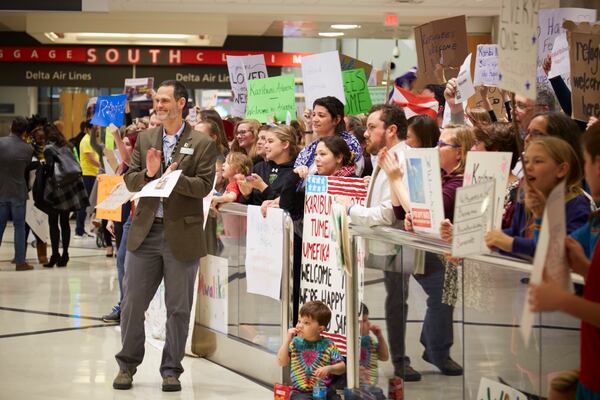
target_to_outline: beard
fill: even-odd
[[[384,146],[384,144],[370,141],[367,141],[367,143],[365,149],[366,152],[372,155],[376,155]]]

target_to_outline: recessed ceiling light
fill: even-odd
[[[355,29],[361,28],[361,26],[357,24],[333,24],[329,26],[334,29],[346,30]]]
[[[344,36],[344,33],[342,32],[319,32],[318,35],[324,37],[337,37]]]

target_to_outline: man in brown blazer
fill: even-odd
[[[163,126],[140,132],[132,157],[131,165],[124,178],[129,191],[139,192],[146,183],[179,169],[183,171],[169,198],[142,197],[137,205],[128,237],[123,288],[124,294],[121,315],[122,350],[115,356],[120,370],[113,383],[114,389],[130,389],[137,366],[142,362],[144,354],[144,314],[162,279],[165,284],[165,300],[167,311],[166,338],[160,369],[163,380],[162,391],[180,391],[181,387],[178,377],[184,371],[181,362],[184,355],[193,298],[194,283],[200,258],[206,255],[203,227],[203,198],[208,195],[213,183],[217,153],[215,144],[209,137],[193,130],[182,118],[188,94],[184,85],[175,81],[164,81],[160,86],[155,97],[155,111]]]

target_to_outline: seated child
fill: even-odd
[[[240,202],[242,196],[235,176],[239,174],[245,177],[249,174],[252,169],[252,161],[249,156],[240,152],[230,152],[227,156],[224,164],[223,165],[222,177],[229,181],[224,193],[220,196],[215,196],[212,201],[214,207],[224,203]]]
[[[384,399],[386,398],[381,388],[376,387],[378,380],[378,360],[387,361],[389,358],[389,352],[388,347],[383,335],[380,327],[369,322],[369,311],[366,305],[362,303],[362,315],[360,323],[360,339],[361,343],[360,356],[360,382],[361,386],[368,385],[368,391],[377,399]],[[374,332],[375,338],[370,335],[370,332]]]
[[[287,337],[278,352],[278,364],[283,367],[291,364],[291,373],[292,389],[291,400],[308,400],[313,399],[312,395],[313,387],[320,383],[328,388],[327,399],[339,399],[331,385],[332,375],[342,375],[345,371],[345,364],[339,351],[333,342],[321,335],[331,320],[331,310],[321,301],[310,301],[302,306],[299,312],[299,320],[296,327],[289,329]]]

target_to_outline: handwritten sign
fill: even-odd
[[[208,255],[200,260],[198,287],[198,306],[196,315],[199,323],[204,326],[222,333],[228,334],[228,260],[224,258]]]
[[[567,20],[572,21],[577,23],[586,21],[592,23],[596,21],[596,10],[592,9],[574,8],[555,8],[551,9],[539,9],[538,34],[538,44],[537,63],[538,67],[537,74],[538,84],[542,84],[549,85],[548,79],[554,77],[550,75],[547,78],[542,67],[544,58],[551,53],[554,61],[555,42],[557,37],[567,33],[562,24]],[[563,77],[568,85],[570,77],[567,71]]]
[[[45,243],[50,243],[49,227],[48,220],[48,215],[36,207],[35,207],[33,199],[31,192],[30,191],[29,197],[26,203],[26,212],[25,216],[26,222],[34,233]]]
[[[278,121],[285,121],[288,111],[294,116],[296,115],[294,75],[285,75],[283,76],[261,79],[256,79],[248,81],[248,100],[246,112],[246,118],[255,119],[261,122],[266,123],[275,116]]]
[[[182,170],[176,170],[168,174],[163,176],[148,183],[143,187],[141,191],[137,192],[131,199],[134,200],[144,197],[159,197],[168,198],[173,190],[178,180],[182,173]]]
[[[331,215],[334,196],[339,195],[351,197],[353,204],[359,204],[364,205],[366,190],[361,179],[355,178],[316,176],[308,176],[306,186],[303,233],[300,296],[300,304],[315,300],[323,301],[332,311],[331,323],[327,328],[327,336],[338,344],[341,351],[345,354],[346,316],[346,304],[345,291],[346,279],[344,271],[339,265],[332,237]]]
[[[496,86],[498,83],[498,45],[494,44],[485,44],[483,45],[478,45],[477,48],[473,84],[476,86],[482,85],[487,86]]]
[[[342,54],[339,55],[341,69],[343,71],[351,70],[360,68],[360,69],[364,70],[365,75],[368,79],[371,75],[373,69],[372,65],[364,62],[355,58]]]
[[[468,151],[467,156],[463,181],[463,185],[466,186],[487,181],[495,181],[495,198],[493,202],[494,215],[492,225],[493,229],[501,229],[504,206],[504,199],[511,165],[512,153],[508,152],[488,152]]]
[[[600,117],[600,56],[599,52],[600,44],[600,24],[592,25],[586,22],[576,24],[570,21],[566,21],[564,26],[568,31],[567,36],[570,50],[569,54],[570,58],[571,80],[572,94],[571,98],[572,104],[572,118],[583,121],[588,121],[590,116]]]
[[[457,78],[457,87],[455,99],[457,103],[463,103],[467,101],[475,92],[473,82],[471,76],[471,52],[465,59],[463,63],[460,68]]]
[[[233,100],[232,115],[238,117],[244,117],[246,112],[247,96],[247,81],[254,79],[263,79],[268,77],[265,60],[263,53],[258,55],[240,56],[226,56],[229,73],[230,82],[233,93]]]
[[[439,159],[439,152],[437,148],[413,148],[405,150],[405,179],[409,192],[414,231],[429,234],[439,238],[439,229],[444,216],[441,177]]]
[[[353,70],[342,71],[342,76],[346,101],[344,113],[348,115],[367,114],[372,105],[367,83],[367,78],[362,69],[355,69]]]
[[[204,89],[201,94],[201,106],[204,108],[213,108],[217,105],[218,97],[218,90],[214,90]]]
[[[537,79],[536,75],[537,67],[537,50],[538,46],[537,35],[539,1],[521,0],[502,0],[500,19],[499,46],[499,86],[504,89],[535,100],[536,96]]]
[[[97,201],[100,205],[104,200],[108,198],[115,188],[119,185],[124,186],[123,176],[113,176],[102,174],[97,177],[98,184],[97,197]],[[107,209],[96,206],[96,217],[99,219],[105,219],[120,222],[122,217],[121,208],[121,204],[111,209]]]
[[[311,110],[316,99],[327,96],[333,96],[339,99],[342,103],[346,103],[339,59],[339,54],[336,50],[302,57],[302,63],[301,67],[302,73],[304,93],[306,106]]]
[[[548,79],[550,79],[560,75],[570,75],[570,70],[569,47],[566,33],[561,33],[556,38],[551,53],[551,59],[552,61],[551,68],[548,74]],[[565,82],[570,86],[570,76]]]
[[[92,124],[105,127],[110,125],[112,123],[117,126],[123,125],[124,118],[125,104],[127,100],[127,94],[121,94],[123,95],[103,96],[98,96],[94,115],[91,122]]]
[[[108,196],[103,199],[96,207],[97,208],[108,210],[112,210],[120,206],[130,200],[133,195],[131,192],[129,192],[124,182],[121,179],[121,183],[118,183],[113,189]]]
[[[418,64],[418,74],[417,87],[423,87],[428,83],[440,84],[453,77],[456,77],[460,66],[468,54],[467,44],[466,23],[466,16],[461,16],[437,20],[418,26],[414,29]]]
[[[486,232],[490,230],[492,225],[494,202],[494,190],[495,182],[492,180],[468,186],[464,186],[457,189],[454,213],[453,228],[452,256],[457,257],[489,253],[484,237]]]
[[[268,208],[266,217],[263,217],[259,206],[249,205],[247,211],[246,257],[245,261],[247,288],[247,292],[267,296],[279,300],[280,294],[283,260],[284,235],[283,231],[284,217],[282,209],[274,208]]]
[[[512,387],[484,377],[481,379],[476,400],[526,400],[529,398],[525,395]]]
[[[371,86],[367,88],[371,97],[371,102],[373,105],[386,104],[387,102],[388,88],[385,86]]]
[[[154,81],[154,77],[148,77],[146,78],[137,78],[125,79],[124,89],[124,93],[127,94],[127,99],[134,102],[139,101],[152,101],[152,96]]]

